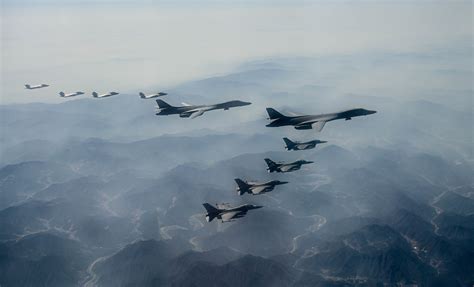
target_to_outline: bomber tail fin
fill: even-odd
[[[290,150],[296,145],[295,142],[292,141],[286,137],[284,138],[283,139],[286,145],[286,149],[289,150]]]
[[[156,101],[158,105],[158,106],[160,109],[167,108],[171,108],[172,106],[164,101],[160,99],[157,99]]]
[[[30,89],[32,87],[28,84],[25,84],[25,88]]]
[[[217,217],[219,210],[210,204],[208,203],[204,203],[203,205],[207,212],[206,216],[206,220],[209,222],[210,222],[216,217]]]
[[[238,185],[238,189],[237,190],[239,195],[241,195],[248,191],[247,190],[251,186],[242,180],[238,178],[235,178],[234,180],[237,184]]]
[[[285,116],[279,112],[272,108],[266,108],[266,110],[269,116],[269,119],[273,120],[274,119],[284,118],[287,116]]]

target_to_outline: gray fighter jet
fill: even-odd
[[[317,144],[326,143],[328,141],[314,140],[306,142],[295,142],[285,137],[283,139],[286,145],[285,149],[289,151],[292,150],[296,150],[294,151],[302,150],[306,150],[315,148]]]
[[[68,97],[72,97],[80,95],[82,95],[85,93],[83,92],[78,91],[78,92],[71,93],[65,94],[67,93],[61,92],[59,93],[60,97],[64,97],[64,98]]]
[[[28,84],[25,84],[25,88],[28,89],[32,90],[33,89],[38,89],[46,87],[48,87],[50,86],[46,84],[36,85],[32,86]]]
[[[93,92],[92,95],[95,98],[101,98],[110,97],[116,95],[120,94],[117,92],[112,92],[104,94],[98,94],[97,92]]]
[[[248,204],[241,205],[236,207],[232,207],[228,204],[219,204],[215,207],[208,203],[203,204],[207,212],[206,217],[207,222],[211,222],[214,218],[218,218],[223,222],[227,222],[234,221],[233,219],[244,217],[249,210],[258,209],[264,206],[259,206]]]
[[[244,195],[242,194],[247,193],[255,195],[261,194],[272,191],[276,185],[281,185],[289,183],[287,182],[276,180],[270,181],[262,183],[246,181],[244,181],[238,178],[237,178],[235,179],[234,179],[238,186],[237,189],[237,193],[240,195]]]
[[[306,164],[310,164],[313,163],[312,161],[300,160],[290,163],[285,163],[279,162],[277,163],[267,158],[264,159],[268,166],[267,171],[271,173],[274,172],[284,173],[289,172],[295,171],[300,169],[302,165]]]
[[[171,105],[160,99],[157,99],[156,101],[158,105],[158,113],[155,115],[170,115],[177,114],[183,118],[195,118],[203,114],[208,111],[220,109],[227,110],[234,107],[246,106],[252,104],[249,102],[245,102],[237,100],[230,101],[218,104],[212,105],[190,105],[183,102],[183,106],[176,107]]]
[[[316,115],[288,116],[284,115],[272,108],[266,108],[267,112],[269,116],[269,119],[273,121],[265,126],[270,127],[274,127],[287,126],[289,125],[294,126],[295,129],[299,130],[310,129],[314,128],[318,131],[321,131],[326,123],[327,122],[339,119],[351,120],[353,116],[354,117],[363,116],[373,114],[377,111],[368,110],[360,108],[347,110],[345,111],[335,113]]]
[[[146,95],[145,93],[141,92],[139,93],[140,97],[140,98],[144,99],[148,99],[164,96],[168,94],[164,92],[159,92],[154,94],[150,94]]]

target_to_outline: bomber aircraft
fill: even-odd
[[[321,131],[327,122],[340,119],[351,120],[353,117],[364,116],[376,113],[376,111],[359,108],[347,110],[340,112],[327,114],[313,115],[289,116],[284,115],[272,108],[266,108],[267,112],[271,121],[270,123],[265,126],[269,127],[292,126],[298,130],[310,129],[315,128],[317,131]]]
[[[183,102],[183,106],[176,107],[171,105],[160,99],[157,99],[156,101],[158,105],[158,111],[155,115],[170,115],[177,114],[183,118],[195,118],[202,115],[206,112],[219,109],[228,110],[231,108],[250,105],[252,103],[236,100],[230,101],[222,103],[211,105],[192,105],[184,103]]]

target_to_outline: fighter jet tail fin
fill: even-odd
[[[62,97],[65,97],[65,93],[61,91],[60,93],[59,91],[59,95]]]
[[[96,92],[92,92],[92,96],[95,98],[97,98],[98,97],[98,93]]]
[[[239,195],[241,195],[245,193],[250,186],[251,185],[249,185],[245,182],[242,180],[238,178],[234,179],[238,186],[239,187],[238,190]]]
[[[145,94],[143,92],[139,92],[140,99],[141,98],[143,99],[146,98]]]
[[[276,170],[278,166],[276,163],[268,158],[266,158],[264,159],[268,167],[267,170],[270,172],[272,172]]]
[[[286,145],[287,150],[290,150],[291,149],[296,145],[295,142],[294,142],[289,139],[285,137],[286,138],[283,138],[284,141]]]
[[[203,205],[207,212],[206,216],[206,220],[209,222],[210,222],[216,217],[218,216],[219,210],[210,204],[208,203],[204,203]]]
[[[156,101],[158,105],[159,108],[161,109],[165,108],[169,108],[174,107],[164,101],[160,99],[157,99]]]
[[[269,119],[275,119],[284,118],[287,116],[285,116],[279,112],[272,108],[266,108],[266,110],[269,116]]]
[[[25,84],[25,88],[30,89],[32,87],[28,84]]]

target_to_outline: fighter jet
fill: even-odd
[[[277,163],[267,158],[264,159],[268,166],[267,171],[271,173],[274,172],[284,173],[289,172],[295,171],[300,169],[302,165],[306,164],[310,164],[313,163],[312,161],[300,160],[290,163],[283,163],[281,162]]]
[[[286,145],[285,149],[289,151],[292,150],[296,150],[294,151],[302,150],[306,150],[315,148],[317,144],[325,143],[328,141],[314,140],[306,142],[295,142],[285,137],[283,139]]]
[[[183,102],[183,106],[176,107],[171,105],[160,99],[157,99],[156,101],[158,105],[158,113],[155,115],[169,115],[178,114],[182,118],[195,118],[202,115],[208,111],[220,109],[227,110],[234,107],[246,106],[252,104],[249,102],[245,102],[237,100],[230,101],[213,105],[192,105],[184,103]]]
[[[72,97],[80,95],[82,95],[85,93],[83,92],[77,91],[79,92],[77,92],[66,94],[63,92],[61,92],[59,93],[60,97]]]
[[[204,203],[203,205],[207,212],[206,217],[207,222],[211,222],[214,218],[218,218],[223,222],[229,222],[234,221],[233,219],[244,217],[249,210],[258,209],[264,206],[259,206],[248,204],[241,205],[236,207],[232,207],[228,204],[219,204],[215,207],[208,203]]]
[[[100,94],[100,96],[97,92],[93,92],[92,95],[95,98],[103,98],[112,96],[120,94],[117,92],[112,92],[105,94]]]
[[[142,92],[139,93],[140,97],[140,98],[144,99],[148,99],[164,96],[168,94],[163,92],[154,93],[156,94],[151,94],[147,95]]]
[[[38,89],[46,87],[48,87],[50,86],[46,84],[36,85],[32,86],[28,84],[25,84],[25,88],[28,89],[32,90],[33,89]]]
[[[281,185],[289,183],[287,182],[276,180],[270,181],[262,183],[246,181],[244,181],[238,178],[237,178],[235,179],[234,179],[238,186],[237,189],[237,193],[240,195],[244,195],[242,194],[247,193],[255,195],[261,194],[272,191],[276,185]]]
[[[274,127],[287,126],[289,125],[294,126],[295,129],[299,130],[310,129],[314,128],[318,131],[321,131],[326,123],[327,122],[339,119],[351,120],[352,117],[364,116],[376,113],[376,111],[368,110],[360,108],[347,110],[345,111],[334,113],[317,115],[287,116],[284,115],[272,108],[266,108],[267,112],[269,116],[269,119],[273,121],[265,126],[270,127]]]

